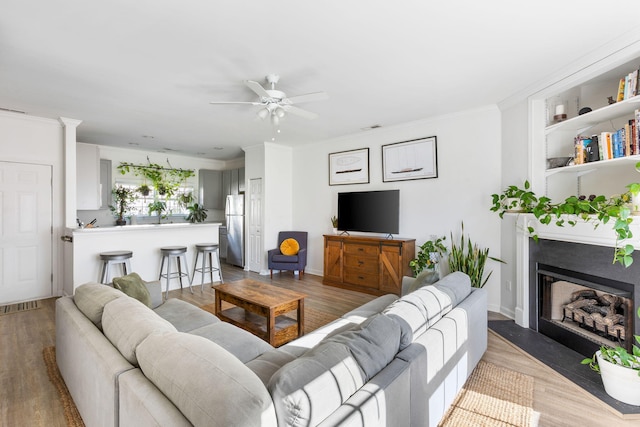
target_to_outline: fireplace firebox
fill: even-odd
[[[622,346],[630,350],[640,325],[635,312],[640,296],[640,269],[635,264],[628,268],[611,263],[611,248],[593,245],[541,239],[537,242],[530,242],[530,249],[529,323],[531,328],[588,357],[592,356],[595,351],[602,345]]]

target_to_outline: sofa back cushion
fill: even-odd
[[[107,285],[95,283],[87,283],[76,288],[73,299],[78,308],[98,329],[102,330],[102,318],[104,306],[113,300],[125,296],[122,292]]]
[[[136,351],[137,346],[151,333],[157,331],[176,331],[175,327],[167,320],[163,319],[142,303],[134,298],[125,297],[116,299],[105,305],[102,317],[103,330],[104,334],[123,356],[128,361],[134,366],[138,366]]]
[[[186,417],[194,426],[277,426],[276,418],[271,397],[261,380],[248,368],[234,356],[215,343],[202,337],[180,332],[151,333],[138,347],[137,354],[141,370],[145,375]]]
[[[471,292],[470,278],[465,274],[460,272],[453,272],[433,285],[422,287],[402,297],[388,306],[383,313],[396,321],[402,330],[400,346],[400,351],[412,343],[415,337],[418,337],[450,311]]]
[[[392,320],[380,314],[369,319],[354,329],[329,337],[297,359],[283,366],[272,376],[268,384],[268,388],[272,396],[280,425],[293,426],[302,426],[317,425],[339,407],[371,378],[391,362],[399,349],[400,327]]]

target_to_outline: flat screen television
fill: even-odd
[[[338,193],[338,230],[343,231],[376,232],[378,233],[399,234],[399,190],[386,190],[384,191],[370,191]]]

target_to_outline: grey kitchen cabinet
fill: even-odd
[[[238,182],[238,189],[239,193],[244,193],[245,191],[245,168],[239,168],[238,171],[238,177],[239,175]]]
[[[223,175],[222,171],[217,170],[199,169],[199,197],[200,203],[208,209],[224,209],[225,197],[226,195],[223,191]]]
[[[222,189],[223,195],[226,199],[226,195],[232,194],[231,191],[231,170],[225,170],[223,171],[222,172]]]
[[[228,194],[237,195],[240,193],[238,192],[239,186],[239,171],[238,169],[235,169],[231,170],[231,186],[230,191],[232,191]]]

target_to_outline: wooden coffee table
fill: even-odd
[[[215,313],[220,319],[246,330],[263,339],[273,346],[278,347],[304,334],[304,299],[306,295],[301,293],[248,279],[238,281],[214,286],[215,291]],[[236,306],[222,311],[222,301],[225,301]],[[297,320],[283,315],[297,309]]]

